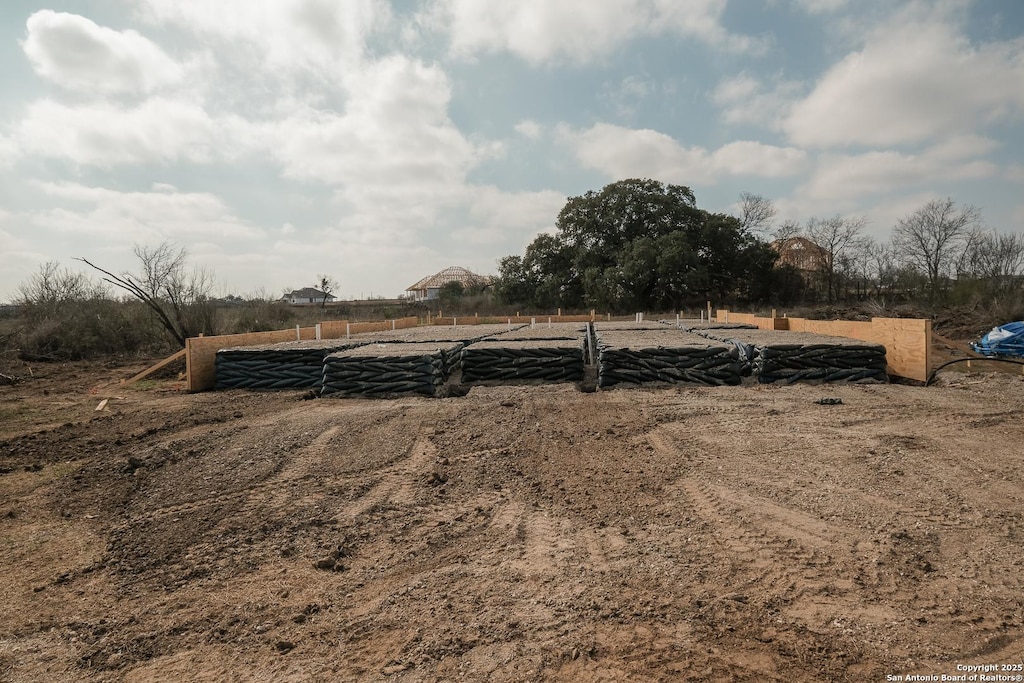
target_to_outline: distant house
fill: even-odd
[[[807,238],[798,236],[774,241],[769,245],[779,254],[778,265],[788,265],[804,274],[816,273],[822,271],[822,266],[827,264],[828,251]]]
[[[287,303],[295,305],[304,304],[319,304],[324,303],[326,298],[326,303],[330,303],[336,300],[335,296],[327,294],[315,288],[307,287],[287,293],[283,298]]]
[[[490,285],[493,279],[489,276],[484,276],[473,273],[467,269],[459,266],[451,266],[435,274],[424,278],[405,289],[415,301],[426,301],[436,299],[442,287],[452,282],[460,282],[465,289],[476,288],[482,288]]]

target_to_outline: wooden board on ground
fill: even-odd
[[[185,357],[186,349],[182,349],[177,352],[130,378],[121,383],[128,385],[145,378],[151,375],[173,363]]]

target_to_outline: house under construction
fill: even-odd
[[[426,301],[436,299],[442,287],[452,282],[460,282],[465,289],[486,287],[492,283],[492,277],[476,274],[461,266],[450,266],[435,274],[422,279],[406,289],[415,301]]]

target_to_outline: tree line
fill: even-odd
[[[613,183],[600,190],[569,199],[556,218],[556,234],[540,233],[522,254],[502,257],[494,292],[503,302],[541,309],[672,310],[707,299],[755,301],[769,298],[774,288],[776,254],[733,216],[700,210],[690,188],[644,179],[631,179]]]
[[[490,291],[454,282],[442,289],[438,302],[446,309],[538,310],[667,311],[702,308],[708,300],[727,307],[812,306],[872,300],[886,306],[908,302],[930,305],[931,314],[949,304],[981,305],[1000,321],[1024,319],[1024,236],[985,228],[979,208],[945,199],[934,200],[898,220],[885,242],[865,236],[866,218],[843,215],[777,223],[775,205],[764,196],[742,193],[735,215],[701,210],[690,188],[646,179],[627,179],[567,200],[557,217],[554,234],[539,233],[522,255],[509,255],[499,260],[499,273]],[[18,288],[19,326],[0,325],[0,347],[17,347],[22,355],[68,359],[124,353],[148,353],[183,346],[185,338],[202,334],[280,329],[296,322],[293,309],[261,296],[244,303],[232,296],[232,321],[217,319],[225,312],[212,297],[213,275],[188,265],[188,253],[166,242],[154,247],[136,246],[137,270],[113,273],[83,258],[76,259],[103,275],[100,283],[50,261]],[[812,258],[799,263],[782,256],[794,245],[810,248]],[[316,276],[325,300],[338,284],[328,275]],[[111,296],[110,285],[128,294],[120,300]]]
[[[882,242],[865,235],[867,220],[861,216],[812,217],[803,224],[790,221],[775,224],[776,210],[769,198],[742,193],[736,215],[709,212],[698,207],[691,189],[647,179],[627,179],[569,199],[557,217],[554,234],[540,233],[522,254],[501,257],[494,295],[503,303],[542,310],[596,308],[621,312],[637,310],[666,311],[702,306],[708,300],[732,306],[831,304],[872,299],[884,304],[914,301],[936,306],[996,300],[1018,302],[1024,285],[1024,236],[1001,233],[983,226],[980,209],[948,199],[934,200],[896,222],[889,240]],[[798,246],[814,251],[803,264],[795,263],[781,255]]]
[[[232,295],[219,300],[213,296],[214,276],[208,270],[190,265],[188,251],[167,241],[155,246],[137,245],[134,250],[138,266],[132,271],[113,272],[84,258],[75,259],[102,275],[98,281],[81,272],[64,267],[56,261],[48,261],[19,286],[11,321],[0,327],[0,351],[15,349],[22,358],[32,360],[68,360],[124,354],[156,354],[182,348],[187,337],[281,329],[297,323],[300,311],[260,293],[246,299]],[[327,297],[338,284],[330,275],[317,275],[317,283]]]

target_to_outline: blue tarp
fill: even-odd
[[[1024,358],[1024,321],[1008,323],[994,328],[978,342],[971,344],[975,351],[987,356],[1003,356]]]

